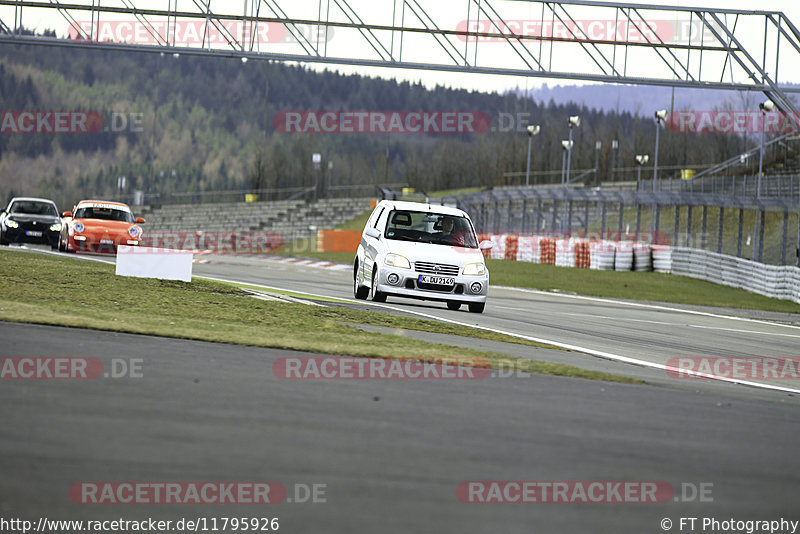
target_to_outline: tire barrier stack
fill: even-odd
[[[541,263],[541,257],[540,236],[519,236],[518,241],[517,256],[516,260],[537,263]]]
[[[616,244],[611,241],[604,240],[600,241],[589,241],[589,268],[597,270],[614,270],[616,254]]]
[[[555,265],[556,263],[556,240],[551,238],[543,238],[540,242],[540,249],[541,263]]]

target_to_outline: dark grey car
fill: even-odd
[[[57,249],[62,223],[56,204],[51,200],[39,198],[21,197],[16,197],[11,200],[6,208],[0,212],[0,245],[4,245],[20,243],[49,244],[53,249]]]

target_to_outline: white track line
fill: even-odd
[[[661,305],[632,302],[606,298],[575,295],[544,291],[525,288],[520,288],[505,286],[491,286],[492,288],[513,291],[565,298],[580,300],[584,300],[607,303],[636,307],[668,311],[718,318],[740,321],[750,322],[800,330],[800,326],[779,323],[763,320],[725,315],[695,310],[691,310]]]
[[[705,374],[656,363],[556,341],[530,336],[444,318],[414,310],[366,301],[361,301],[280,288],[247,282],[206,277],[197,277],[213,280],[283,291],[288,291],[294,293],[389,309],[405,313],[416,315],[438,321],[502,334],[539,343],[547,344],[574,351],[581,352],[602,358],[670,372],[691,374],[700,378],[705,378],[724,382],[789,393],[800,394],[800,390],[755,382]],[[533,290],[495,286],[502,289],[509,289],[551,296],[555,295],[564,297],[667,310],[727,319],[740,320],[765,324],[799,328],[789,325],[782,325],[765,321],[748,319],[662,306],[618,301],[614,300],[572,295],[561,295],[553,293]],[[109,263],[114,262],[91,258],[80,258]],[[47,251],[40,251],[46,253],[64,256],[64,254]]]
[[[239,281],[208,278],[214,280],[284,291],[315,297],[320,297],[392,310],[420,316],[433,320],[497,333],[534,342],[546,344],[607,359],[665,371],[692,375],[698,378],[705,378],[730,383],[795,394],[800,394],[800,389],[795,389],[749,381],[711,375],[639,359],[627,357],[620,355],[556,341],[516,333],[445,318],[422,312],[378,303],[317,294]],[[551,294],[546,292],[540,292],[546,295]],[[726,315],[717,317],[728,318]],[[684,311],[679,309],[675,311]],[[771,324],[764,321],[758,321]]]

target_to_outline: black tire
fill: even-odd
[[[367,296],[369,295],[370,289],[369,287],[361,286],[358,285],[358,278],[357,274],[358,268],[358,263],[356,262],[354,266],[354,298],[358,300],[366,300]]]
[[[385,293],[376,290],[377,280],[376,276],[377,272],[373,267],[372,282],[370,288],[370,298],[372,301],[381,303],[386,301],[387,297]]]
[[[461,302],[452,301],[448,301],[447,304],[447,308],[454,311],[459,310],[461,306]]]
[[[4,239],[3,234],[4,233],[0,232],[0,245],[6,246],[10,244],[9,243],[8,241]]]
[[[484,311],[485,307],[485,303],[469,303],[469,311],[473,313],[481,313]]]

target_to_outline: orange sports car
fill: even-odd
[[[130,207],[126,204],[106,201],[82,200],[70,211],[63,212],[64,222],[62,228],[59,246],[60,251],[74,252],[115,253],[118,245],[126,245],[139,246],[142,236],[142,231],[139,225],[146,221],[142,218],[134,218]]]

